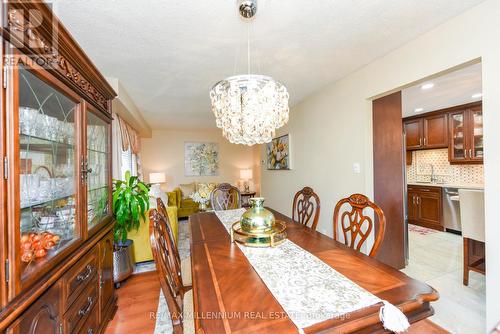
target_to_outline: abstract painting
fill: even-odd
[[[219,163],[219,148],[217,143],[185,142],[185,176],[214,176],[218,175]]]
[[[275,138],[269,143],[267,143],[267,170],[287,170],[291,169],[290,162],[290,141],[289,134],[287,134],[282,136]]]

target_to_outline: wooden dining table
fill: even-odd
[[[195,326],[198,333],[212,334],[231,333],[297,333],[298,329],[289,318],[237,245],[231,242],[229,233],[213,211],[191,215],[189,219],[191,234],[191,253]],[[383,300],[388,301],[402,310],[411,323],[421,320],[433,314],[433,309],[429,303],[438,299],[438,292],[428,285],[411,278],[399,271],[379,261],[347,247],[343,244],[292,220],[279,212],[270,209],[278,220],[286,222],[288,239],[314,255],[357,284]],[[304,333],[381,333],[385,332],[379,317],[380,304],[316,324],[304,329]]]

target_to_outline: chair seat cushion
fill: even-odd
[[[191,289],[184,294],[183,301],[183,333],[188,334],[195,334],[194,316],[193,297],[193,293]]]
[[[181,261],[181,273],[183,284],[184,286],[188,286],[192,285],[191,265],[191,257],[188,257],[182,260]]]

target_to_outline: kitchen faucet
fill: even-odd
[[[437,182],[437,177],[435,176],[434,165],[432,164],[430,164],[431,170],[431,183]]]

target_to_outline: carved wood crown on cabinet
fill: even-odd
[[[65,37],[66,31],[54,16],[50,13],[48,17],[44,17],[42,23],[47,21],[50,22],[56,21],[57,33],[60,34],[57,48],[50,44],[44,36],[42,31],[44,25],[36,26],[30,23],[28,19],[24,16],[31,9],[36,9],[46,13],[48,9],[42,4],[35,3],[15,3],[19,8],[12,7],[8,9],[7,19],[8,23],[6,32],[4,28],[4,38],[9,37],[12,42],[17,42],[15,46],[22,45],[21,49],[31,50],[38,59],[43,59],[43,63],[51,67],[65,79],[78,87],[82,93],[101,109],[109,113],[111,109],[110,100],[117,96],[116,94],[103,77],[99,75],[100,86],[104,88],[102,93],[83,75],[82,71],[78,70],[67,57],[59,52],[59,48],[63,49],[68,48],[74,52],[81,51],[74,41],[73,45],[65,46],[64,41],[69,37]],[[80,56],[83,60],[87,60],[87,67],[85,73],[88,77],[91,72],[97,72],[86,56]],[[95,83],[96,77],[93,78]]]

